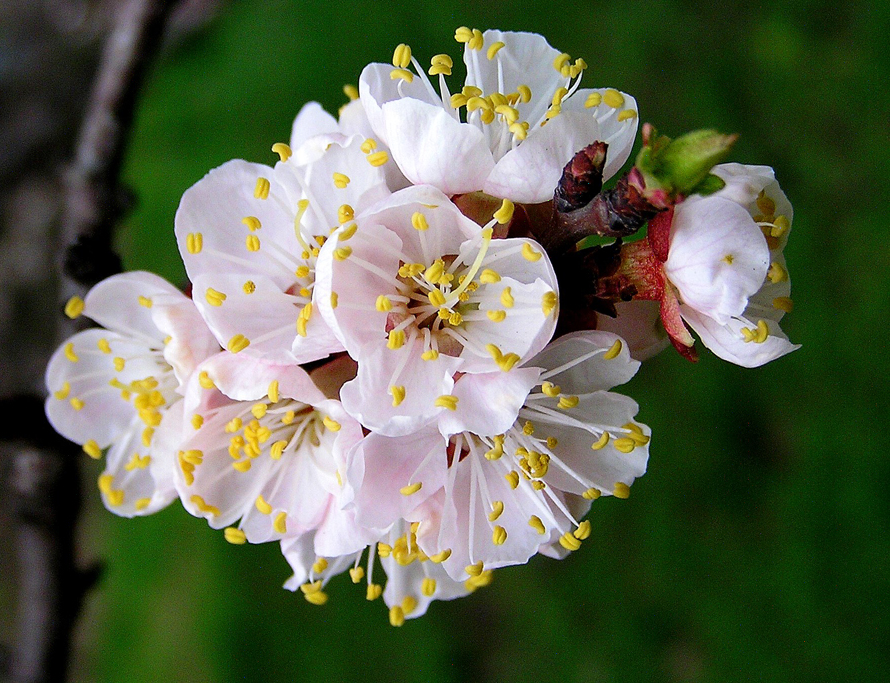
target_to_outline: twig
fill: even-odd
[[[4,401],[4,410],[18,411],[18,418],[9,417],[0,435],[6,452],[16,546],[21,569],[17,639],[11,655],[10,680],[16,683],[40,683],[65,680],[72,631],[86,594],[98,572],[80,570],[75,563],[73,536],[80,505],[77,461],[67,446],[47,435],[52,433],[43,415],[41,398],[20,396]],[[65,175],[65,203],[59,240],[61,287],[64,299],[84,292],[86,287],[120,269],[120,262],[111,247],[113,228],[129,204],[119,179],[136,100],[146,70],[158,51],[166,19],[177,0],[131,0],[121,7],[106,46],[82,127],[75,158]],[[75,321],[61,320],[55,334],[60,342],[78,329]]]

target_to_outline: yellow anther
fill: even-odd
[[[591,531],[591,523],[587,520],[585,520],[580,523],[578,527],[573,533],[575,538],[582,541],[587,539],[590,535]]]
[[[793,300],[789,297],[776,297],[772,303],[773,307],[779,310],[789,313],[793,311]]]
[[[404,399],[406,394],[406,390],[404,386],[398,385],[394,385],[389,388],[389,393],[393,396],[392,405],[394,408],[401,404]]]
[[[189,233],[186,237],[186,245],[187,251],[191,254],[196,254],[200,253],[203,247],[203,234],[199,232],[197,233]]]
[[[371,165],[375,167],[379,167],[385,164],[389,159],[389,154],[385,151],[379,151],[367,155],[366,158]]]
[[[623,345],[621,339],[615,341],[611,347],[606,352],[603,356],[603,360],[611,360],[617,357],[621,352]]]
[[[428,597],[432,597],[435,593],[436,589],[436,580],[426,576],[423,580],[421,587],[421,592],[424,596]]]
[[[555,91],[552,97],[551,103],[555,106],[560,105],[563,99],[568,93],[568,89],[564,87],[558,87]]]
[[[328,600],[328,594],[320,590],[318,591],[304,594],[304,599],[311,604],[320,606],[325,604]]]
[[[445,64],[439,63],[440,64],[432,63],[427,73],[431,76],[440,75],[448,76],[452,75],[452,67]]]
[[[491,284],[499,282],[501,279],[500,275],[495,271],[491,269],[485,269],[480,272],[479,281],[484,284]]]
[[[429,225],[426,218],[423,213],[417,212],[413,212],[411,220],[412,226],[419,231],[425,231],[429,229]]]
[[[85,404],[83,400],[77,397],[70,398],[70,404],[74,410],[78,411],[82,410]]]
[[[550,291],[542,295],[542,310],[545,316],[549,316],[556,308],[558,303],[558,298],[556,292]]]
[[[523,103],[527,103],[531,100],[532,94],[530,87],[526,85],[522,84],[517,87],[517,92],[520,98]]]
[[[594,500],[598,499],[601,495],[601,491],[595,488],[588,488],[582,495],[582,497],[588,500]]]
[[[504,288],[500,296],[500,301],[502,305],[506,308],[511,308],[514,306],[515,300],[513,296],[511,290],[510,286]]]
[[[313,310],[312,304],[313,303],[309,302],[302,307],[298,317],[308,321],[311,317]]]
[[[376,600],[382,593],[382,586],[378,584],[369,583],[366,590],[366,600],[371,601]]]
[[[75,319],[82,314],[84,307],[84,300],[78,296],[72,296],[65,305],[64,310],[65,315],[71,319]]]
[[[235,417],[228,422],[224,428],[225,433],[234,433],[238,431],[242,428],[242,421],[240,417]]]
[[[280,459],[288,442],[285,440],[279,440],[272,444],[270,448],[270,457],[275,460]]]
[[[455,109],[459,109],[461,107],[466,105],[468,101],[468,97],[462,93],[455,93],[451,95],[450,100],[451,107]]]
[[[203,460],[203,451],[195,449],[189,449],[191,450],[180,451],[179,454],[181,461],[197,466],[202,464]]]
[[[65,381],[62,385],[60,389],[54,392],[54,397],[58,400],[65,400],[70,393],[71,388],[69,382]]]
[[[453,60],[449,55],[445,54],[439,54],[432,57],[431,64],[436,65],[443,65],[449,68],[453,68]]]
[[[488,310],[487,313],[487,317],[493,322],[502,322],[506,317],[506,312],[502,310]]]
[[[411,63],[412,52],[410,46],[403,43],[397,46],[394,51],[392,60],[392,64],[396,67],[403,69],[409,66]]]
[[[338,172],[333,172],[333,181],[335,186],[339,189],[343,189],[347,187],[351,179],[347,175]]]
[[[585,107],[590,108],[599,106],[602,102],[603,98],[599,92],[591,92],[585,101]]]
[[[291,148],[287,144],[279,142],[272,145],[271,151],[279,156],[281,162],[285,162],[292,156],[292,152]]]
[[[534,262],[539,261],[542,257],[542,253],[537,251],[532,247],[530,243],[525,242],[522,247],[521,251],[522,255],[527,261]]]
[[[504,503],[501,501],[494,501],[491,503],[492,511],[488,515],[488,520],[494,522],[500,517],[504,510]]]
[[[503,453],[502,443],[496,442],[493,448],[485,452],[485,458],[492,461],[497,460],[502,457]]]
[[[235,527],[228,527],[224,529],[224,537],[227,542],[238,545],[245,544],[247,540],[245,532]]]
[[[114,367],[117,372],[121,372],[124,370],[126,363],[125,359],[121,357],[115,357],[113,360]]]
[[[269,180],[263,177],[259,177],[256,182],[254,193],[255,198],[264,200],[268,198],[271,186]]]
[[[338,222],[342,225],[354,219],[355,212],[352,206],[348,204],[341,204],[338,209]]]
[[[280,399],[279,388],[279,384],[278,380],[273,380],[269,385],[267,391],[267,395],[271,403],[277,403]]]
[[[342,89],[345,95],[351,100],[355,100],[359,98],[359,93],[357,88],[353,85],[349,84],[345,84]]]
[[[790,222],[786,216],[780,214],[773,222],[773,226],[770,232],[770,236],[777,238],[781,236],[790,229]]]
[[[518,122],[519,116],[519,112],[511,106],[507,104],[503,104],[495,106],[495,113],[501,115],[508,124],[514,124]]]
[[[405,621],[405,614],[403,608],[397,605],[390,608],[389,613],[389,622],[391,626],[398,627],[402,626]]]
[[[428,299],[430,303],[434,306],[438,307],[444,305],[446,300],[445,296],[440,289],[437,288],[430,291],[428,295]]]
[[[287,520],[287,513],[284,511],[280,511],[275,517],[273,523],[273,527],[276,533],[285,534],[287,530],[286,522]]]
[[[109,343],[107,339],[101,337],[97,342],[97,347],[102,353],[107,354],[113,353]]]
[[[610,435],[608,432],[604,432],[599,439],[591,445],[592,450],[600,450],[604,448],[608,444],[610,440]]]
[[[114,507],[119,506],[124,502],[125,494],[124,490],[110,490],[105,494],[107,499],[108,504]]]
[[[400,79],[410,83],[413,81],[414,77],[413,73],[403,68],[396,68],[391,70],[390,75],[390,80],[396,80]]]
[[[67,342],[64,347],[64,354],[67,360],[71,362],[78,362],[79,358],[74,350],[74,346],[73,342]]]
[[[226,348],[232,353],[239,353],[249,346],[250,342],[243,334],[235,334],[229,341]]]
[[[487,110],[493,110],[491,103],[485,98],[478,96],[473,96],[468,98],[466,105],[468,112],[472,112],[480,109]]]
[[[473,38],[467,43],[467,47],[473,50],[481,50],[484,45],[484,37],[481,31],[477,29],[472,29]]]
[[[141,498],[136,500],[134,504],[135,510],[141,511],[147,508],[151,502],[151,498]]]
[[[501,49],[505,47],[505,43],[500,41],[491,44],[486,53],[488,60],[492,60],[495,56]]]
[[[570,532],[567,532],[560,537],[559,542],[561,546],[570,551],[575,551],[581,547],[581,540],[577,538]]]
[[[631,109],[627,109],[619,113],[617,117],[617,121],[620,122],[637,118],[637,112]]]
[[[409,496],[419,491],[422,487],[422,482],[416,482],[416,483],[404,486],[400,488],[400,493],[404,496]]]
[[[245,243],[247,250],[251,252],[257,252],[260,248],[260,241],[258,236],[254,234],[248,234],[245,239]]]
[[[640,446],[648,444],[650,440],[650,437],[646,436],[640,426],[634,423],[628,423],[623,426],[623,428],[629,430],[628,438],[631,438],[636,444]]]
[[[366,138],[360,147],[361,151],[366,154],[370,154],[377,146],[377,141],[371,138]]]
[[[382,542],[378,542],[377,547],[377,551],[379,556],[383,558],[389,557],[392,552],[392,546],[386,543]]]
[[[227,297],[225,294],[219,291],[212,288],[208,288],[205,294],[205,298],[208,304],[218,307],[221,306]]]
[[[421,358],[426,361],[433,361],[439,358],[439,352],[435,349],[431,348],[421,354]]]
[[[484,571],[484,566],[482,561],[479,561],[474,564],[469,565],[465,567],[465,571],[468,575],[473,576],[478,576]]]
[[[242,288],[245,294],[250,294],[254,293],[256,289],[256,285],[253,281],[248,280],[244,284]]]
[[[202,497],[198,495],[192,495],[190,501],[197,507],[200,512],[216,516],[221,515],[219,508],[215,506],[206,503]]]
[[[787,280],[788,278],[787,272],[783,266],[779,263],[774,261],[771,264],[768,271],[767,276],[771,283],[775,284]]]
[[[545,482],[538,480],[534,480],[536,481],[531,481],[531,485],[533,489],[538,491],[543,490],[546,486]]]
[[[435,399],[434,404],[435,406],[447,409],[452,411],[456,410],[458,402],[458,397],[453,395],[442,395]]]
[[[360,582],[364,576],[365,573],[363,567],[354,567],[349,570],[349,574],[353,583],[356,584]]]
[[[624,105],[625,99],[623,95],[618,91],[614,89],[607,89],[603,95],[603,102],[610,107],[617,109]]]
[[[538,534],[543,535],[546,533],[546,528],[541,519],[537,515],[533,515],[529,518],[528,523]]]
[[[553,62],[553,68],[558,72],[562,73],[563,69],[568,65],[571,60],[570,55],[566,53],[562,53],[555,58]]]
[[[328,566],[328,561],[324,558],[317,558],[316,562],[312,566],[312,571],[319,574],[326,570]]]
[[[509,105],[509,100],[507,96],[502,93],[498,92],[493,92],[487,96],[487,98],[495,109],[497,111],[498,106]]]
[[[243,218],[242,219],[242,223],[252,232],[259,230],[262,226],[261,222],[257,217],[253,216],[248,216]]]
[[[137,453],[134,453],[129,462],[125,466],[125,471],[133,471],[137,469],[145,469],[151,462],[151,457],[147,455],[142,456]]]
[[[452,553],[452,549],[446,549],[428,557],[434,563],[439,564],[444,562],[450,557]]]
[[[387,344],[387,348],[394,350],[401,348],[405,342],[405,334],[404,330],[394,329],[389,332]]]
[[[616,498],[625,499],[629,498],[630,492],[630,487],[626,484],[622,482],[617,482],[614,486],[613,490],[613,494]]]
[[[509,125],[509,130],[517,139],[521,141],[526,139],[528,132],[529,124],[526,122],[518,122]]]
[[[379,312],[387,312],[391,310],[393,306],[391,300],[385,295],[382,294],[377,297],[375,304],[375,309]]]
[[[336,292],[332,292],[330,298],[330,304],[332,309],[336,309],[338,305],[338,295]]]
[[[501,206],[493,215],[493,217],[499,224],[503,225],[509,223],[513,216],[515,208],[513,202],[508,199],[503,199]]]
[[[325,416],[322,421],[324,425],[329,431],[334,432],[338,432],[341,428],[341,424],[329,416]]]
[[[143,296],[138,296],[138,304],[146,308],[152,308],[153,302],[151,298]]]
[[[262,495],[260,495],[256,498],[255,505],[256,508],[261,514],[268,515],[271,513],[273,509],[271,505],[266,502]]]
[[[338,248],[334,250],[333,254],[334,258],[338,261],[343,261],[347,259],[352,253],[352,248],[348,246],[344,246]]]
[[[257,403],[252,406],[251,411],[254,417],[258,420],[262,418],[266,413],[268,408],[265,403]]]
[[[467,43],[473,38],[473,34],[472,30],[467,27],[463,26],[456,29],[454,37],[457,42],[462,43]]]
[[[460,313],[456,311],[451,311],[448,317],[448,321],[451,325],[456,326],[461,325],[463,321],[463,317]]]
[[[516,489],[519,484],[519,475],[517,471],[512,471],[505,475],[504,475],[511,488],[512,489]]]
[[[564,409],[568,409],[573,408],[577,406],[579,402],[579,396],[573,396],[563,395],[562,397],[561,395],[557,404],[557,408]]]
[[[196,430],[200,429],[203,425],[204,419],[202,415],[195,413],[191,419],[191,423],[192,427]]]
[[[503,545],[507,539],[507,532],[505,528],[501,526],[495,526],[493,530],[492,537],[492,541],[494,545]]]
[[[90,439],[90,440],[83,444],[83,451],[93,459],[99,459],[102,455],[102,451],[95,440]]]
[[[154,432],[154,429],[150,427],[146,427],[143,431],[141,435],[141,441],[145,447],[150,447]]]

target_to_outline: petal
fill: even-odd
[[[340,132],[337,120],[323,109],[318,102],[309,102],[301,108],[293,123],[290,138],[290,146],[295,153],[313,136],[335,134]]]
[[[214,382],[221,392],[231,399],[239,401],[252,401],[263,400],[268,396],[269,388],[272,382],[277,382],[279,395],[311,405],[318,405],[326,398],[315,385],[309,375],[301,367],[291,364],[275,364],[254,358],[223,352],[206,361],[201,367]]]
[[[758,367],[801,347],[788,340],[776,322],[768,322],[769,335],[763,343],[747,342],[741,328],[753,329],[757,324],[733,317],[726,325],[721,325],[713,319],[687,306],[681,306],[681,312],[684,320],[692,327],[706,347],[719,357],[740,366],[749,368]]]
[[[655,356],[670,345],[670,341],[660,321],[660,304],[656,301],[633,300],[629,302],[620,302],[615,305],[618,317],[614,318],[601,314],[597,318],[597,330],[610,332],[626,340],[631,357],[641,362]]]
[[[739,315],[744,311],[749,297],[759,290],[766,276],[769,265],[769,251],[763,234],[745,209],[734,202],[718,197],[708,197],[700,199],[690,199],[676,207],[672,224],[670,248],[665,268],[665,275],[679,291],[681,302],[724,325],[733,316]]]
[[[170,338],[163,348],[164,359],[171,365],[181,385],[201,362],[220,350],[219,345],[198,311],[193,301],[183,296],[169,302],[161,301],[155,302],[151,309],[154,322],[158,329]]]
[[[580,331],[563,336],[548,345],[540,354],[528,361],[525,365],[542,367],[545,371],[540,378],[559,386],[563,394],[576,395],[607,389],[627,382],[635,375],[640,365],[638,361],[632,359],[627,344],[615,334],[603,331]],[[610,352],[618,354],[606,359]]]
[[[461,123],[439,105],[433,105],[413,99],[405,98],[384,104],[381,113],[387,132],[386,139],[395,162],[408,180],[415,184],[430,184],[449,195],[465,193],[482,189],[494,166],[494,161],[482,131],[472,125]]]
[[[447,469],[446,440],[433,428],[426,428],[409,435],[395,438],[386,437],[373,433],[366,436],[359,446],[350,453],[347,477],[357,490],[355,505],[358,522],[367,527],[385,528],[409,513],[443,486]],[[401,492],[406,486],[422,484],[418,490],[406,496]]]
[[[150,273],[138,271],[112,276],[95,285],[85,297],[84,314],[106,328],[149,342],[162,341],[167,334],[158,329],[152,314],[152,305],[156,299],[159,303],[173,304],[188,300],[179,290],[162,278]]]
[[[736,163],[718,164],[711,171],[724,180],[727,185],[712,196],[718,196],[727,199],[747,208],[756,201],[757,197],[762,190],[775,181],[775,175],[772,167],[745,165]]]
[[[494,60],[488,60],[485,47],[478,51],[465,48],[464,61],[468,70],[467,84],[482,88],[484,96],[494,92],[509,94],[517,91],[518,86],[525,85],[531,90],[532,98],[528,104],[518,103],[521,120],[531,120],[528,116],[535,105],[546,102],[540,116],[549,104],[556,89],[566,84],[567,79],[554,69],[553,62],[560,52],[548,44],[545,38],[539,34],[524,32],[503,32],[496,29],[483,32],[484,46],[489,46],[497,42],[503,42],[505,46],[497,52]]]
[[[393,69],[392,65],[377,63],[373,63],[366,66],[362,72],[359,81],[360,100],[371,127],[379,138],[385,143],[389,144],[385,119],[382,110],[383,105],[389,102],[396,101],[404,97],[427,103],[442,108],[441,100],[427,89],[419,78],[410,83],[402,80],[394,80],[389,76]]]
[[[439,430],[446,437],[465,431],[482,436],[492,436],[504,433],[515,423],[519,412],[532,388],[539,382],[540,372],[539,368],[516,368],[509,372],[502,372],[479,374],[464,374],[455,383],[452,394],[458,397],[457,409],[453,411],[443,411],[438,421]]]
[[[596,117],[599,127],[599,140],[608,143],[607,159],[603,172],[603,181],[608,180],[616,174],[628,159],[635,141],[639,122],[639,112],[635,98],[626,93],[621,92],[621,104],[617,107],[610,106],[611,99],[602,95],[613,89],[599,88],[593,90],[583,89],[577,91],[562,103],[562,112],[585,112]],[[600,104],[594,107],[587,107],[590,96],[595,92],[600,94]]]

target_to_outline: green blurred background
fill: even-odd
[[[460,54],[452,34],[457,26],[539,31],[556,47],[589,62],[584,85],[617,87],[636,96],[643,118],[671,135],[706,126],[741,134],[733,160],[772,165],[796,212],[788,252],[796,309],[782,326],[803,349],[762,369],[744,371],[707,354],[694,366],[670,351],[647,363],[625,391],[641,404],[640,418],[654,430],[649,470],[626,501],[605,498],[593,505],[593,533],[582,549],[561,563],[544,558],[497,573],[493,585],[457,602],[433,604],[427,616],[391,629],[382,602],[368,603],[345,576],[329,584],[329,604],[318,608],[279,587],[290,573],[276,546],[235,547],[178,507],[132,522],[107,514],[92,491],[82,529],[83,555],[106,562],[105,578],[90,597],[77,636],[75,675],[80,681],[507,681],[787,681],[884,680],[890,665],[890,462],[886,455],[888,264],[885,209],[888,162],[890,6],[870,3],[669,0],[546,4],[526,1],[398,4],[271,0],[232,3],[210,26],[166,53],[150,78],[139,110],[125,175],[141,202],[119,237],[127,266],[183,280],[171,226],[180,195],[210,169],[234,157],[272,163],[271,143],[288,138],[292,119],[302,104],[316,99],[332,112],[345,101],[341,85],[355,82],[364,63],[389,60],[396,43],[409,42],[422,64],[439,51]],[[100,466],[90,461],[87,475],[92,481]]]

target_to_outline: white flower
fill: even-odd
[[[106,467],[98,482],[104,503],[112,512],[127,517],[150,514],[168,505],[176,496],[173,484],[173,459],[183,427],[183,403],[179,388],[198,363],[219,349],[191,301],[166,281],[149,273],[135,272],[112,276],[93,287],[84,300],[72,299],[66,310],[72,316],[82,313],[104,327],[77,333],[54,353],[47,368],[46,383],[51,394],[45,405],[49,421],[60,434],[83,445],[84,451],[96,459],[108,448]]]
[[[320,247],[335,228],[351,220],[352,215],[388,194],[383,170],[362,151],[362,139],[340,135],[324,137],[327,148],[302,166],[294,161],[287,145],[274,146],[283,159],[273,168],[235,159],[212,171],[184,194],[176,216],[176,236],[185,265],[192,283],[196,304],[221,345],[231,351],[277,363],[305,363],[343,349],[320,316],[313,315],[316,262]],[[303,141],[302,148],[313,144]]]
[[[416,535],[419,548],[429,556],[445,557],[443,566],[454,581],[480,575],[485,570],[525,562],[541,548],[558,543],[568,550],[577,548],[590,531],[589,522],[580,522],[591,501],[603,494],[626,498],[633,480],[645,472],[650,430],[633,420],[639,407],[632,399],[608,391],[612,386],[628,381],[640,366],[617,336],[599,331],[577,333],[560,338],[521,368],[509,374],[466,375],[457,380],[454,393],[462,399],[476,395],[477,403],[466,408],[477,417],[472,430],[461,429],[468,421],[445,414],[439,424],[400,438],[370,433],[348,456],[347,479],[356,490],[355,504],[358,523],[381,527],[401,518],[419,522]],[[498,420],[485,420],[482,405],[501,400],[509,405]],[[509,406],[519,404],[518,416]]]
[[[226,539],[234,543],[259,543],[313,533],[316,554],[341,555],[365,547],[379,532],[360,529],[354,522],[354,513],[342,510],[344,452],[362,439],[362,427],[345,412],[337,399],[327,397],[302,368],[294,365],[274,365],[257,359],[220,353],[203,363],[195,380],[190,383],[186,408],[187,420],[193,421],[194,432],[182,445],[177,457],[176,486],[185,508],[194,515],[205,517],[212,528],[225,528]],[[326,366],[319,372],[337,374],[338,368]],[[345,356],[335,364],[353,365]]]
[[[440,191],[428,186],[415,186],[397,192],[333,234],[319,257],[316,284],[319,309],[350,355],[359,363],[358,378],[344,386],[341,397],[346,409],[369,429],[392,435],[412,433],[444,410],[454,410],[453,381],[454,372],[473,373],[510,370],[520,361],[540,351],[554,333],[558,302],[556,278],[547,256],[539,245],[529,239],[492,239],[492,224],[509,221],[513,209],[509,201],[496,213],[497,219],[484,229],[465,217]]]
[[[325,604],[328,595],[322,590],[330,579],[347,570],[354,584],[366,583],[365,595],[368,600],[375,600],[381,596],[388,607],[390,623],[394,626],[401,626],[406,618],[415,618],[423,615],[433,600],[448,600],[463,596],[491,582],[491,571],[467,581],[455,581],[448,576],[442,566],[447,554],[430,558],[419,549],[415,532],[417,525],[400,520],[376,542],[354,553],[333,557],[321,557],[316,554],[313,533],[283,540],[281,544],[282,550],[294,573],[284,585],[286,589],[294,591],[299,589],[311,604]],[[386,576],[385,588],[375,575],[378,561]],[[367,549],[367,559],[363,561]]]
[[[414,184],[432,184],[449,195],[478,191],[524,203],[550,201],[564,166],[577,151],[599,139],[610,144],[604,179],[613,176],[629,156],[638,125],[636,104],[632,97],[612,89],[578,90],[586,64],[552,48],[537,34],[459,29],[454,36],[463,44],[467,78],[464,88],[451,95],[445,77],[451,75],[452,59],[446,55],[433,56],[429,76],[438,76],[438,91],[406,45],[396,48],[392,65],[372,64],[363,69],[359,86],[362,103],[373,130],[386,143],[403,174]]]
[[[664,275],[677,291],[680,317],[698,334],[705,346],[721,358],[745,367],[757,367],[800,347],[788,341],[778,324],[785,313],[791,310],[790,281],[782,252],[787,241],[792,219],[792,209],[769,167],[726,164],[715,167],[714,172],[726,181],[726,188],[708,197],[693,197],[675,207],[670,233],[669,251],[664,267]]]

